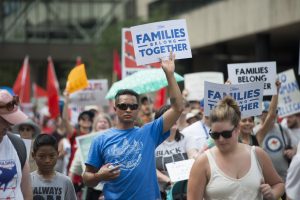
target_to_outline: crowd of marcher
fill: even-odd
[[[168,82],[169,103],[154,111],[151,98],[144,96],[140,97],[135,91],[127,89],[121,90],[116,94],[114,106],[115,114],[105,113],[102,109],[94,107],[80,113],[75,127],[70,123],[69,94],[64,92],[65,103],[60,115],[50,129],[45,128],[35,117],[30,119],[20,110],[18,98],[5,90],[0,90],[0,199],[71,200],[126,199],[176,199],[172,193],[172,188],[176,183],[172,182],[166,167],[167,163],[191,159],[195,159],[187,184],[180,197],[185,199],[240,200],[256,200],[263,199],[272,200],[285,199],[296,200],[300,198],[300,112],[281,119],[277,115],[278,94],[273,95],[271,101],[264,101],[262,115],[242,118],[240,109],[234,99],[228,96],[218,103],[209,116],[203,115],[203,102],[190,102],[185,99],[187,91],[181,92],[174,77],[174,55],[170,54],[169,60],[160,61]],[[79,136],[96,133],[89,149],[87,160],[82,159],[76,140]],[[30,149],[24,144],[25,140],[33,142]],[[278,91],[281,83],[277,81],[276,84]]]

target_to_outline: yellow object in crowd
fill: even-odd
[[[88,82],[84,64],[81,64],[81,65],[74,67],[71,71],[68,76],[68,78],[66,86],[66,91],[70,94],[79,90],[86,89],[84,88],[88,87]]]

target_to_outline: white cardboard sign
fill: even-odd
[[[206,81],[223,84],[224,82],[224,78],[223,73],[219,72],[200,72],[196,73],[184,74],[184,86],[185,88],[188,92],[187,100],[192,101],[199,101],[203,99],[204,97],[204,82]]]
[[[259,82],[242,84],[221,84],[211,83],[206,81],[204,84],[205,91],[204,100],[204,112],[205,116],[209,116],[211,111],[217,104],[221,100],[226,96],[229,95],[233,97],[239,105],[241,113],[241,117],[243,118],[260,115],[262,112],[263,87],[263,82]]]
[[[158,22],[135,26],[130,28],[134,49],[136,61],[137,65],[141,65],[158,62],[160,61],[160,58],[164,59],[168,58],[171,51],[175,53],[176,59],[191,58],[192,56],[191,51],[186,24],[186,22],[183,18],[179,20],[175,20],[165,21]]]
[[[98,79],[94,80],[88,80],[89,84],[89,86],[83,90],[81,90],[77,92],[72,93],[70,96],[71,103],[73,106],[73,104],[82,106],[91,105],[99,105],[103,106],[104,105],[108,105],[108,100],[105,99],[105,96],[108,90],[108,83],[107,79]]]
[[[122,79],[123,79],[128,76],[129,76],[134,73],[141,70],[153,68],[159,68],[161,67],[160,63],[153,63],[146,65],[140,65],[138,66],[135,59],[135,55],[133,46],[132,37],[131,33],[129,28],[123,28],[122,31]]]
[[[228,77],[232,84],[252,83],[255,82],[264,82],[264,95],[272,95],[277,94],[276,85],[275,86],[276,78],[276,62],[259,62],[255,63],[244,63],[232,64],[228,64]]]
[[[171,182],[176,182],[189,179],[190,171],[194,162],[194,159],[187,159],[189,160],[185,160],[169,163],[167,163],[166,166],[167,170],[171,180]]]
[[[282,117],[288,116],[300,112],[300,95],[299,86],[295,77],[294,70],[290,69],[288,70],[278,74],[278,78],[281,83],[281,86],[279,90],[278,109],[278,114],[281,118]]]

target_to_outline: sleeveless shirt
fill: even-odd
[[[205,151],[209,162],[210,167],[211,175],[210,179],[206,187],[205,194],[205,199],[208,200],[242,200],[240,199],[247,200],[262,200],[262,195],[259,188],[263,178],[261,170],[260,165],[257,160],[255,150],[254,145],[251,149],[251,166],[248,172],[242,177],[238,179],[232,178],[227,175],[218,167],[212,154],[210,150]]]

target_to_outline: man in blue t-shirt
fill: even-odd
[[[94,139],[91,146],[86,164],[86,169],[83,175],[84,182],[89,186],[94,187],[101,181],[106,182],[103,189],[105,199],[111,200],[112,199],[124,200],[131,199],[139,199],[148,200],[160,199],[160,194],[157,179],[155,165],[155,148],[167,138],[169,137],[169,130],[176,122],[183,110],[183,99],[179,88],[174,76],[175,65],[174,60],[175,55],[171,53],[169,59],[161,62],[162,69],[164,70],[168,83],[170,96],[171,108],[158,119],[145,125],[140,128],[133,126],[138,114],[139,104],[138,106],[139,98],[138,94],[131,90],[119,90],[115,97],[115,109],[118,120],[116,127],[108,130]]]

